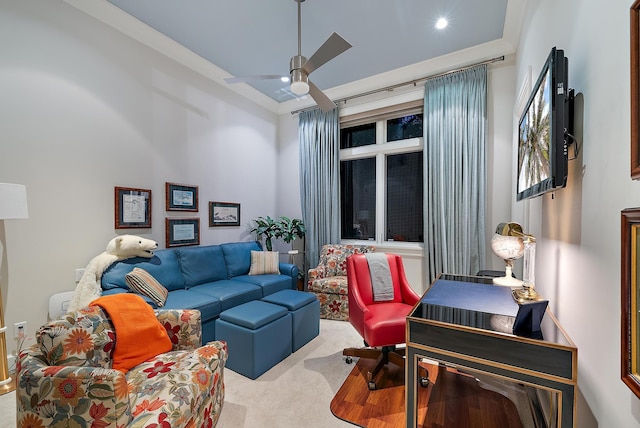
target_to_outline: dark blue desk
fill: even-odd
[[[421,427],[423,422],[418,419],[417,399],[419,393],[426,393],[417,380],[419,361],[423,358],[434,360],[470,373],[476,372],[498,376],[527,386],[536,391],[536,395],[549,398],[550,411],[544,418],[549,426],[572,427],[576,411],[575,406],[577,379],[577,348],[559,325],[552,313],[547,310],[540,324],[539,336],[515,335],[510,327],[516,319],[521,308],[511,297],[510,288],[492,285],[492,280],[488,278],[442,274],[429,288],[407,318],[406,385],[406,427]]]

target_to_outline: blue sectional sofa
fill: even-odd
[[[215,245],[176,248],[157,250],[152,258],[131,258],[114,263],[103,273],[101,284],[104,295],[131,292],[125,280],[125,275],[138,266],[148,272],[170,292],[163,309],[198,309],[201,313],[203,343],[215,340],[215,321],[223,311],[250,301],[259,300],[276,292],[297,287],[298,269],[295,265],[287,263],[279,263],[280,274],[248,275],[251,263],[251,251],[263,251],[258,242],[238,242]],[[150,304],[154,305],[152,301],[145,297]]]

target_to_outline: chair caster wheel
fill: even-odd
[[[368,389],[372,391],[375,390],[376,390],[376,385],[374,381],[369,381],[368,384]]]
[[[351,356],[347,356],[345,359],[346,364],[352,364],[353,362],[353,360]]]
[[[429,378],[425,377],[420,377],[419,379],[419,383],[421,387],[425,388],[429,386],[430,382]]]

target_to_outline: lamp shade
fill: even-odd
[[[24,219],[28,218],[28,213],[26,187],[25,185],[6,183],[0,183],[0,219]]]

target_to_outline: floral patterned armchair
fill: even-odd
[[[317,297],[320,302],[320,317],[326,319],[341,320],[348,321],[348,294],[346,264],[346,258],[353,254],[372,252],[375,250],[375,246],[365,245],[355,245],[327,244],[322,247],[318,267],[308,270],[308,291],[313,292]]]
[[[115,339],[114,328],[103,310],[98,305],[70,313],[40,328],[36,335],[36,344],[20,353],[17,368],[17,427],[24,427],[164,427],[213,427],[218,421],[224,397],[223,369],[227,358],[226,344],[215,341],[201,347],[200,311],[195,310],[156,310],[157,318],[167,331],[173,345],[173,350],[143,362],[126,373],[111,368]]]

